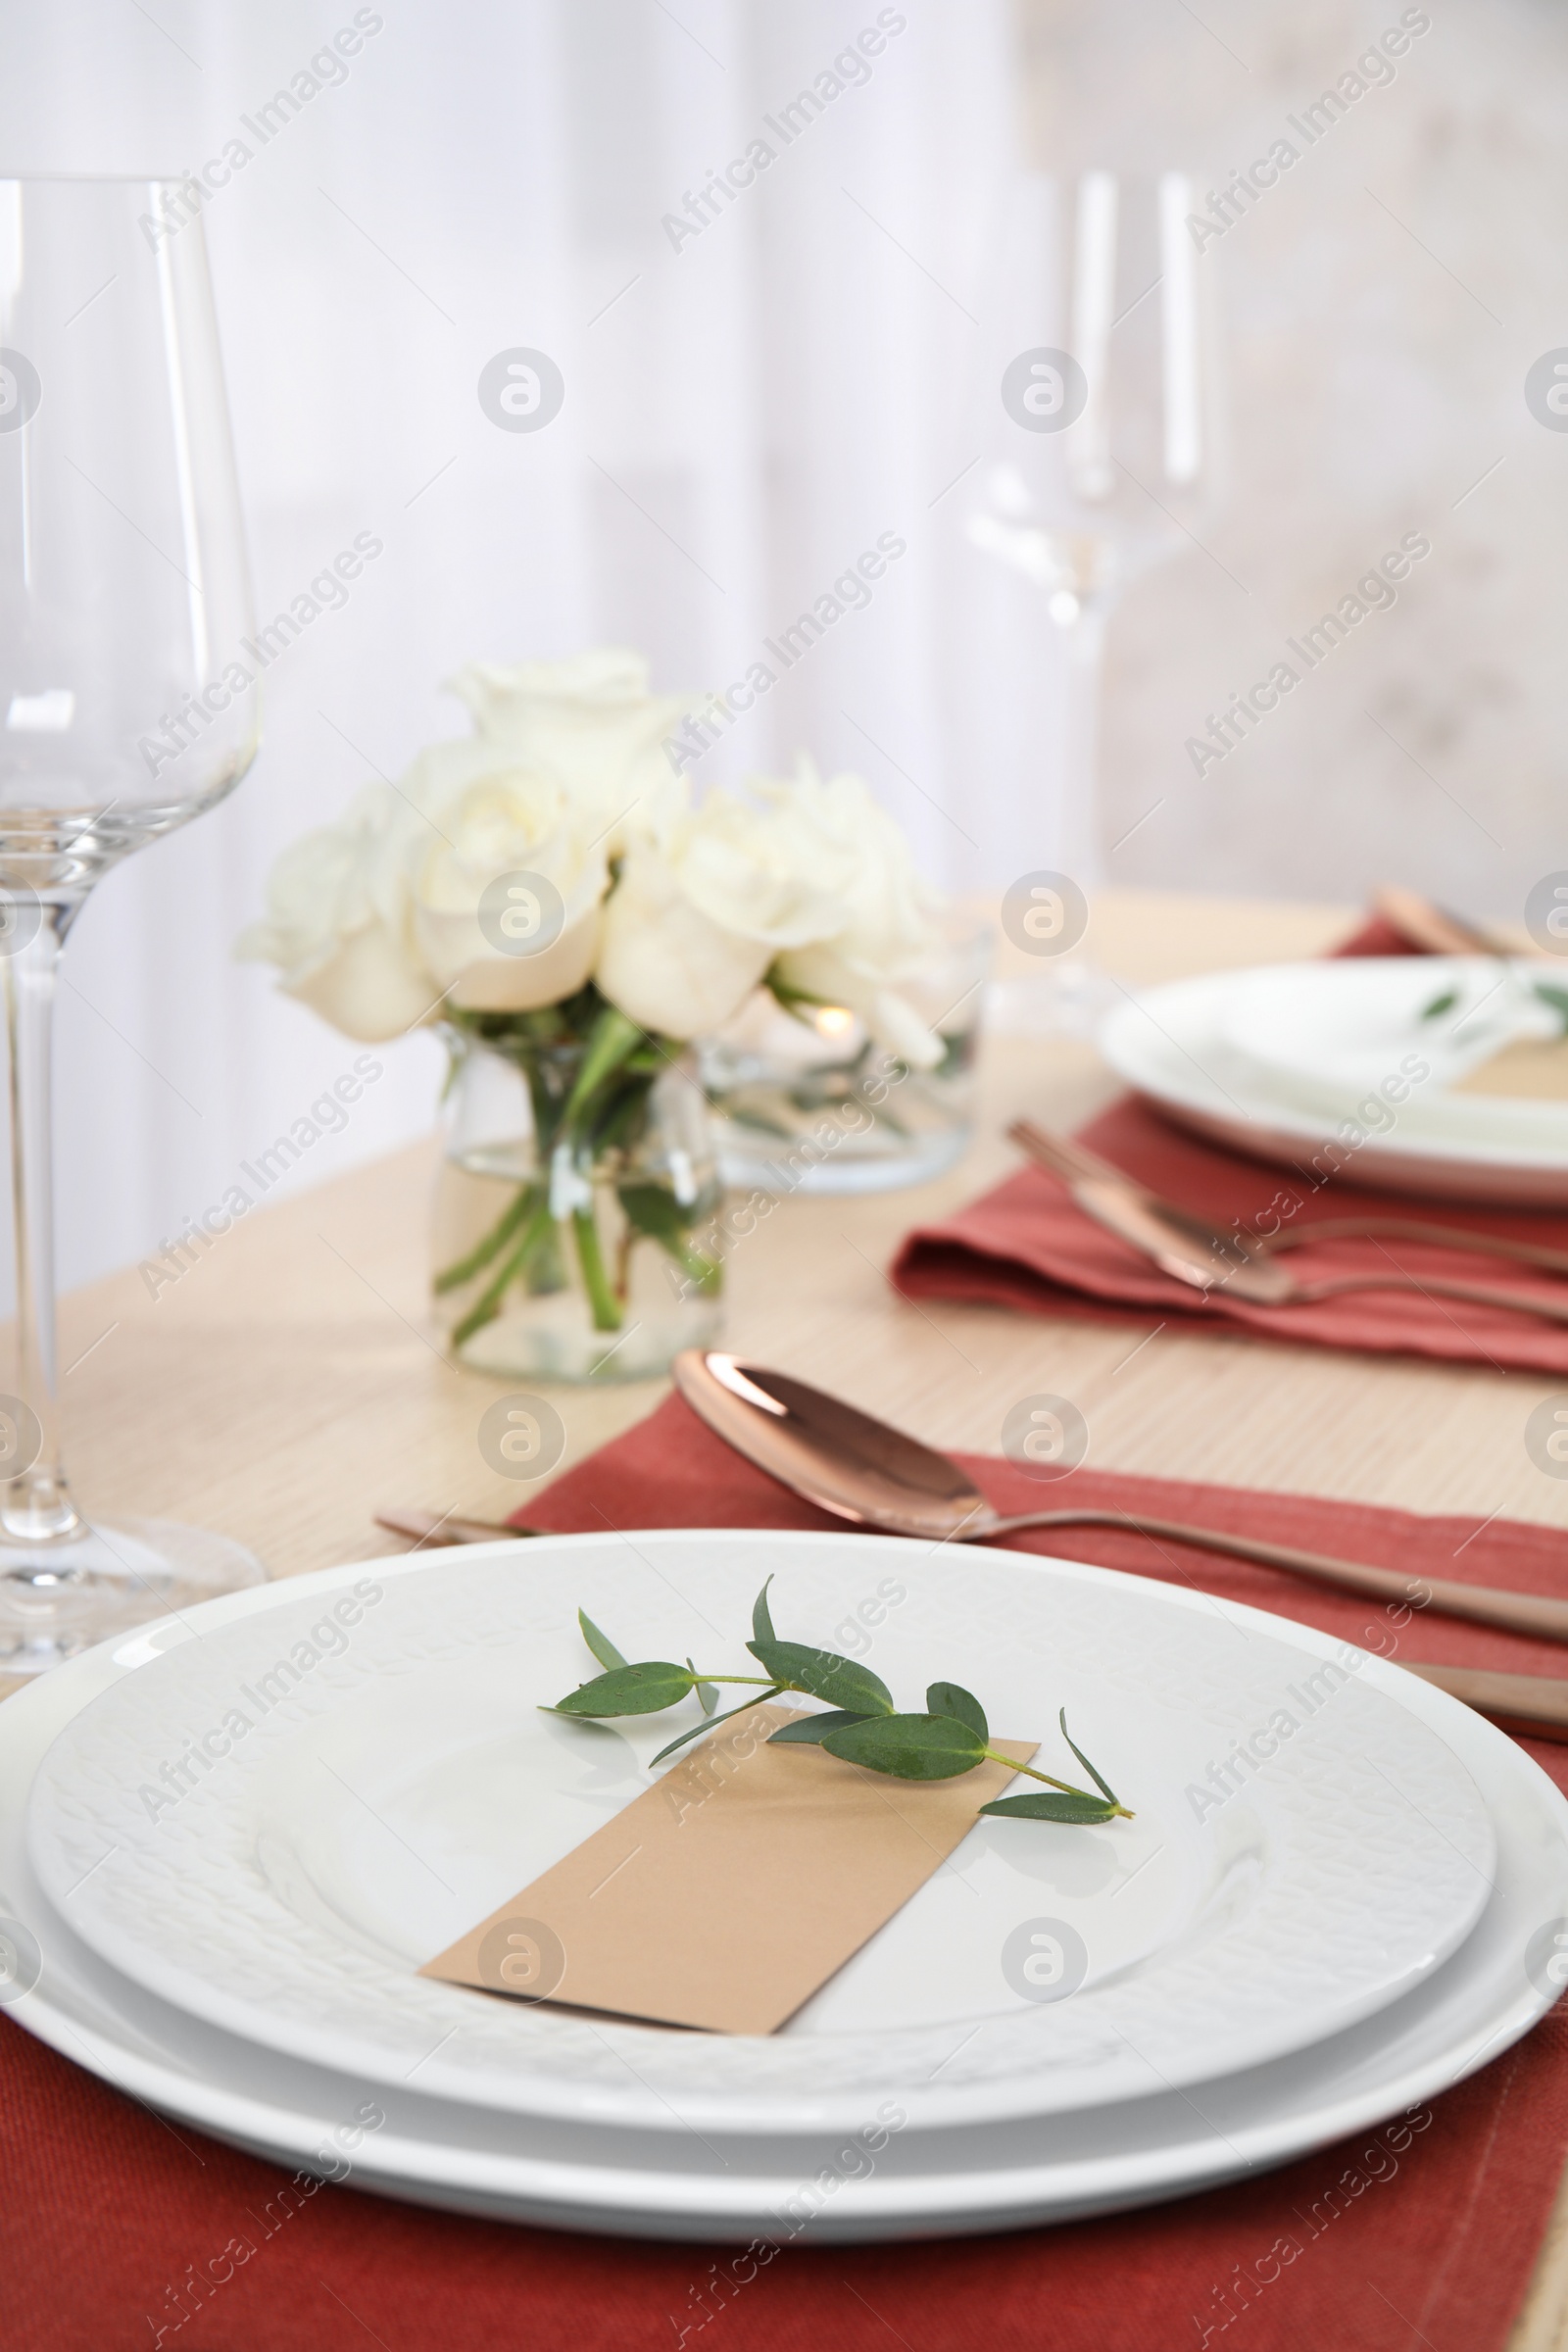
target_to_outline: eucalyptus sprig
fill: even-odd
[[[605,1671],[543,1711],[592,1720],[661,1712],[695,1692],[705,1719],[670,1742],[652,1761],[658,1763],[722,1722],[791,1690],[826,1702],[828,1711],[796,1720],[771,1734],[769,1744],[817,1745],[834,1757],[891,1777],[925,1783],[958,1777],[990,1758],[1056,1792],[998,1799],[979,1808],[980,1814],[1088,1826],[1133,1816],[1067,1734],[1064,1708],[1059,1718],[1062,1737],[1099,1790],[1098,1795],[1019,1763],[990,1744],[988,1720],[978,1698],[957,1684],[940,1681],[928,1687],[924,1713],[898,1713],[888,1688],[868,1669],[846,1656],[777,1638],[767,1601],[768,1577],[754,1605],[753,1638],[746,1646],[765,1671],[759,1677],[699,1671],[690,1660],[630,1663],[581,1609],[577,1617],[585,1642]],[[753,1687],[756,1694],[723,1714],[716,1713],[718,1684]]]
[[[1568,990],[1550,981],[1534,980],[1529,983],[1529,993],[1556,1016],[1561,1024],[1561,1035],[1568,1038]],[[1419,1018],[1424,1022],[1433,1020],[1452,1009],[1460,1001],[1460,990],[1446,988],[1434,997],[1420,1010]],[[1510,959],[1500,958],[1506,971],[1511,972],[1512,966]]]

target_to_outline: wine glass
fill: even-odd
[[[259,698],[244,538],[202,225],[187,184],[133,179],[0,179],[0,967],[8,1042],[17,1291],[17,1390],[0,1401],[0,1672],[34,1673],[126,1626],[263,1577],[259,1562],[229,1540],[166,1521],[85,1520],[67,1484],[59,1439],[52,1214],[50,1025],[61,946],[94,883],[120,858],[216,806],[247,770],[258,747]]]
[[[1091,895],[1102,876],[1094,792],[1096,717],[1106,617],[1128,583],[1152,564],[1194,543],[1216,490],[1216,405],[1208,281],[1186,222],[1196,207],[1190,182],[1176,171],[1141,181],[1097,169],[1071,182],[1025,172],[1009,182],[995,224],[984,306],[986,438],[967,536],[1040,589],[1066,655],[1061,732],[1040,836],[1051,864]]]

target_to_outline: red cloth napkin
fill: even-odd
[[[1414,941],[1385,913],[1374,910],[1355,932],[1328,953],[1333,956],[1385,956],[1425,955],[1432,951]]]
[[[1028,1165],[947,1219],[906,1234],[890,1271],[894,1285],[907,1297],[994,1304],[1045,1315],[1228,1329],[1360,1351],[1398,1352],[1553,1374],[1568,1372],[1568,1325],[1419,1292],[1374,1291],[1274,1309],[1240,1300],[1221,1283],[1201,1294],[1159,1270],[1080,1211],[1063,1182]],[[1236,1218],[1256,1234],[1356,1215],[1406,1216],[1568,1250],[1568,1215],[1471,1207],[1372,1190],[1342,1174],[1327,1181],[1302,1158],[1299,1174],[1199,1140],[1133,1096],[1125,1096],[1079,1131],[1082,1143],[1152,1191],[1224,1229]],[[1398,1239],[1332,1241],[1291,1251],[1283,1262],[1304,1281],[1374,1271],[1463,1280],[1568,1298],[1560,1278],[1521,1265]],[[1419,954],[1387,918],[1378,914],[1334,952],[1338,956]]]
[[[788,2247],[742,2284],[732,2249],[594,2239],[455,2217],[326,2186],[290,2208],[283,2172],[159,2119],[14,2028],[0,2029],[0,2270],[12,2337],[30,2352],[312,2352],[379,2343],[385,2352],[1151,2352],[1207,2344],[1230,2352],[1500,2352],[1530,2278],[1568,2145],[1568,2024],[1554,2014],[1512,2051],[1430,2107],[1256,2180],[1128,2216],[988,2238],[870,2247]],[[1366,1507],[1079,1472],[1054,1494],[1207,1520],[1367,1560],[1532,1590],[1562,1591],[1560,1536],[1496,1520],[1485,1528]],[[530,1524],[565,1530],[690,1524],[834,1526],[743,1462],[672,1397],[652,1418],[566,1475],[527,1506]],[[1196,1581],[1289,1612],[1368,1645],[1401,1640],[1414,1655],[1560,1670],[1558,1649],[1432,1618],[1396,1637],[1373,1604],[1314,1592],[1274,1572],[1196,1553],[1180,1564],[1142,1539],[1087,1529],[1071,1540],[1075,1555]],[[1041,1490],[1009,1463],[965,1461],[1003,1508],[1025,1508]],[[1547,1769],[1568,1776],[1568,1748],[1542,1746]]]

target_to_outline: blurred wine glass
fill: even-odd
[[[166,1521],[87,1520],[72,1496],[60,1451],[51,1176],[51,1017],[61,945],[94,884],[120,858],[215,806],[244,774],[258,748],[259,697],[243,530],[202,224],[180,185],[136,179],[0,179],[0,971],[7,1023],[18,1306],[16,1391],[0,1400],[0,1672],[37,1672],[122,1627],[261,1577],[260,1564],[231,1541]],[[113,1138],[104,1137],[104,1181],[113,1167]]]
[[[1015,570],[1040,591],[1048,620],[1062,634],[1066,687],[1041,831],[1052,864],[1091,895],[1102,876],[1095,795],[1096,721],[1105,623],[1116,600],[1140,572],[1192,544],[1216,495],[1216,388],[1207,284],[1186,222],[1196,206],[1189,180],[1176,171],[1144,180],[1092,170],[1074,181],[1023,172],[1007,183],[989,250],[984,317],[986,441],[967,531],[972,543]]]

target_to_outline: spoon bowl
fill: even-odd
[[[718,1351],[689,1349],[676,1356],[671,1370],[677,1386],[698,1414],[736,1450],[799,1494],[840,1518],[888,1533],[946,1540],[991,1528],[998,1516],[973,1482],[950,1457],[794,1377]]]

